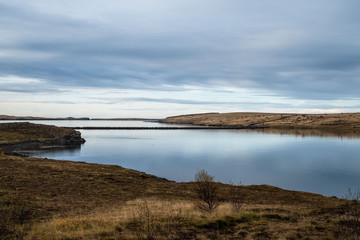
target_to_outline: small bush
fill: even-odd
[[[131,231],[133,235],[134,235],[138,238],[136,239],[156,239],[156,232],[157,234],[158,224],[156,220],[155,222],[155,217],[146,201],[144,201],[133,213],[133,219],[128,224],[127,222],[126,228]]]
[[[30,206],[30,202],[22,197],[18,195],[12,196],[4,202],[0,202],[0,239],[23,239],[25,235],[27,230],[29,230],[30,225],[29,224],[30,220],[34,217],[34,213]]]
[[[199,170],[195,175],[195,181],[194,190],[196,193],[198,197],[201,202],[197,203],[195,207],[200,210],[210,212],[216,209],[220,204],[221,203],[217,195],[217,187],[214,181],[214,177],[210,175],[204,170]]]
[[[232,185],[229,192],[228,202],[229,202],[234,212],[239,212],[243,205],[244,198],[240,191],[240,190],[237,185]]]
[[[15,231],[15,226],[11,221],[11,216],[9,211],[3,207],[0,207],[0,239],[11,239],[11,235],[12,237]]]
[[[130,221],[125,224],[125,229],[121,228],[120,232],[130,231],[131,235],[136,237],[136,239],[145,239],[149,240],[160,239],[183,239],[178,237],[184,235],[183,228],[185,224],[186,220],[181,216],[181,211],[176,212],[172,211],[169,211],[166,216],[156,214],[145,199],[133,212],[133,217]]]
[[[344,206],[344,213],[339,223],[341,232],[343,232],[347,239],[359,240],[360,238],[360,189],[356,189],[353,193],[350,188],[349,190],[348,188],[348,194],[346,194],[345,199],[351,200]]]

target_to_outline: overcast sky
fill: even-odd
[[[180,114],[202,112],[226,112],[241,111],[323,113],[336,112],[360,112],[360,0],[273,0],[269,1],[239,0],[99,0],[59,0],[55,1],[41,0],[0,0],[0,114],[60,117],[72,116],[105,117],[163,117]]]

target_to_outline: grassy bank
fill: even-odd
[[[177,183],[117,166],[34,158],[27,158],[2,154],[0,158],[0,192],[2,208],[17,207],[19,201],[29,212],[28,227],[25,232],[25,239],[213,239],[221,236],[225,239],[288,239],[327,239],[339,239],[341,232],[339,222],[344,211],[345,200],[325,197],[317,194],[284,190],[270,186],[235,186],[216,183],[222,204],[212,212],[200,211],[194,207],[198,200],[193,189],[193,183]],[[241,208],[233,208],[230,200],[235,190],[241,201]],[[21,231],[24,225],[15,223],[14,231]]]
[[[221,203],[219,207],[211,211],[202,211],[198,207],[201,200],[195,190],[198,182],[178,183],[144,173],[116,166],[18,156],[10,155],[0,149],[0,224],[0,239],[350,239],[352,232],[350,224],[354,219],[349,213],[351,201],[330,197],[325,197],[317,194],[285,190],[267,185],[255,186],[240,186],[211,182],[216,189],[216,199]],[[42,132],[12,130],[13,134],[5,134],[11,132],[8,125],[2,136],[8,147],[10,140],[17,143],[15,134],[23,134],[20,142],[37,142],[44,141]],[[45,141],[54,141],[64,129],[51,127],[53,136],[48,135]],[[32,129],[45,129],[41,126],[32,126]]]
[[[312,129],[327,130],[349,132],[360,132],[360,113],[329,114],[288,114],[266,113],[209,113],[205,114],[197,114],[177,116],[165,118],[160,122],[179,124],[188,124],[210,126],[234,126],[246,128],[260,128],[283,129]]]

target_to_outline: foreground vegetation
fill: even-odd
[[[317,194],[289,191],[265,185],[261,186],[235,186],[216,183],[220,205],[212,211],[203,211],[197,207],[200,201],[194,189],[194,183],[176,183],[139,172],[115,166],[14,156],[2,154],[0,158],[0,204],[4,217],[7,210],[8,215],[14,214],[4,227],[10,236],[24,236],[24,239],[220,239],[289,239],[338,239],[342,236],[341,221],[346,208],[346,200],[324,197]],[[234,207],[232,199],[236,194],[241,202],[238,208]]]
[[[0,239],[355,239],[360,224],[359,220],[358,201],[352,201],[303,192],[289,191],[267,185],[253,186],[243,186],[215,183],[214,178],[202,169],[196,176],[196,182],[178,183],[144,173],[116,166],[56,160],[10,155],[0,149],[0,220]],[[43,136],[31,133],[31,141],[40,141]],[[62,129],[52,130],[62,132]]]
[[[284,129],[312,129],[349,132],[360,132],[360,113],[328,114],[288,114],[266,113],[245,113],[242,112],[238,113],[221,113],[223,114],[215,113],[199,114],[176,116],[166,118],[160,121],[165,123],[188,124],[210,126],[224,126],[248,128],[252,129],[257,128]]]

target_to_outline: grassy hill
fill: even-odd
[[[240,112],[238,113],[210,113],[185,115],[170,117],[161,120],[161,122],[179,124],[188,124],[210,126],[230,126],[246,128],[260,128],[283,129],[309,129],[334,130],[360,132],[360,113],[329,114],[289,114],[267,113],[252,113]]]

